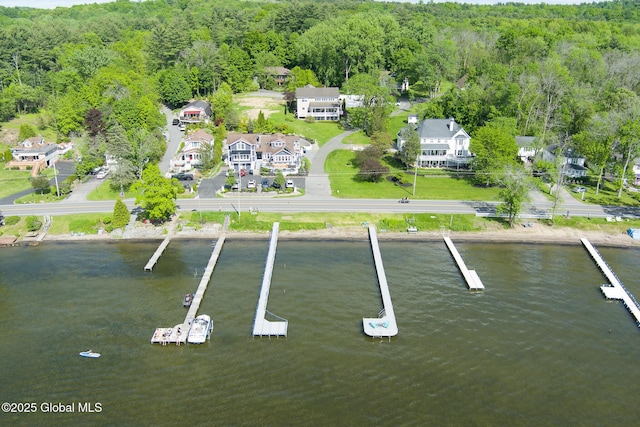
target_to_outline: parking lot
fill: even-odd
[[[216,198],[216,192],[225,186],[226,182],[226,169],[215,176],[211,178],[202,179],[199,185],[198,191],[202,199]],[[262,193],[263,191],[273,187],[274,176],[268,176],[247,174],[244,176],[239,178],[236,176],[237,181],[243,192],[247,192],[249,183],[250,181],[254,181],[257,194],[258,193]],[[287,177],[286,179],[292,182],[298,189],[305,189],[305,177]]]

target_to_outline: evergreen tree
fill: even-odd
[[[126,206],[122,200],[122,199],[118,198],[115,203],[113,213],[113,218],[112,223],[114,228],[122,228],[126,226],[129,222],[130,217],[130,213]]]

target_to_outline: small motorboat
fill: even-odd
[[[80,356],[90,358],[98,358],[101,356],[100,353],[93,352],[92,350],[88,350],[79,353]]]
[[[210,338],[211,332],[213,328],[213,323],[211,320],[210,316],[206,315],[200,315],[195,318],[190,328],[187,338],[187,342],[193,344],[201,344]]]
[[[185,295],[183,301],[183,306],[186,307],[190,307],[193,300],[193,294],[189,293]]]

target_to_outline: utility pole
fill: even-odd
[[[417,179],[417,170],[419,158],[419,153],[416,159],[414,173],[414,179],[412,196],[415,196],[416,187]]]
[[[53,165],[54,173],[54,177],[56,188],[56,193],[59,198],[60,195],[58,182],[57,175],[56,163],[54,160]]]

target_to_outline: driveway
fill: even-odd
[[[73,161],[65,160],[61,160],[56,163],[57,177],[58,183],[59,185],[75,172],[75,164]],[[0,204],[4,205],[7,204],[13,204],[18,199],[34,192],[35,191],[31,188],[0,199]],[[50,185],[54,187],[56,184],[56,179],[52,178],[50,181]]]
[[[332,197],[331,193],[330,182],[327,175],[324,170],[324,165],[328,155],[332,151],[338,149],[346,149],[341,140],[357,131],[347,131],[331,139],[310,156],[311,165],[308,177],[306,179],[305,198],[319,199]]]
[[[185,133],[179,130],[178,126],[172,125],[172,120],[176,117],[170,109],[163,105],[162,110],[166,118],[167,124],[166,131],[164,132],[167,144],[166,151],[159,164],[160,171],[165,175],[169,170],[170,161],[178,150],[181,140]]]

